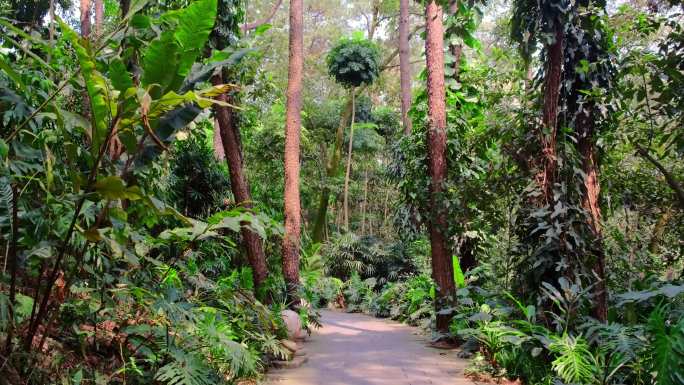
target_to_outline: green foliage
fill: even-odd
[[[191,3],[188,7],[178,11],[169,11],[159,19],[169,27],[149,44],[143,55],[143,69],[142,84],[147,87],[154,85],[151,91],[153,95],[160,95],[172,90],[178,89],[190,72],[191,66],[198,58],[204,47],[213,28],[217,10],[217,0],[199,0]]]
[[[357,34],[349,38],[342,38],[332,49],[327,57],[328,72],[339,83],[346,87],[350,88],[357,87],[363,84],[370,84],[374,82],[379,75],[380,67],[379,59],[380,53],[379,48],[372,42]]]
[[[590,352],[588,343],[581,337],[575,337],[565,334],[560,337],[554,335],[548,349],[558,357],[552,362],[552,366],[557,375],[566,383],[593,383],[596,376],[597,363],[592,353]]]
[[[652,344],[650,350],[652,355],[651,362],[651,366],[656,375],[657,385],[671,385],[684,383],[684,370],[681,365],[684,360],[684,318],[682,318],[675,323],[668,325],[667,312],[668,310],[666,306],[659,306],[653,311],[649,317],[647,325],[647,330],[652,336]]]
[[[173,361],[165,365],[158,370],[155,379],[170,385],[209,385],[213,383],[210,369],[207,367],[203,358],[197,354],[174,349],[172,351]]]
[[[194,133],[187,139],[178,142],[174,150],[169,195],[171,199],[177,203],[177,209],[185,215],[196,217],[205,217],[218,207],[225,206],[225,201],[230,191],[230,185],[227,173],[216,159],[213,150],[201,133]]]
[[[413,274],[417,268],[411,259],[403,259],[401,255],[394,253],[392,248],[385,248],[379,239],[368,236],[360,237],[352,233],[348,233],[340,236],[328,244],[324,252],[326,273],[345,281],[349,279],[354,274],[358,274],[361,279],[376,278],[378,288],[388,281],[394,281],[405,275]]]

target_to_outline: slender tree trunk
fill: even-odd
[[[448,332],[453,312],[443,310],[454,306],[455,299],[455,286],[450,252],[447,243],[447,219],[443,194],[443,185],[447,174],[446,151],[446,111],[445,100],[443,24],[442,20],[443,14],[442,8],[433,0],[427,2],[426,11],[426,40],[425,44],[427,76],[428,110],[428,131],[427,135],[428,153],[428,167],[431,180],[430,187],[430,203],[431,209],[429,224],[433,277],[437,286],[435,303],[437,313],[436,328],[438,332],[444,333]]]
[[[214,155],[216,159],[221,161],[225,160],[225,155],[222,141],[221,139],[220,126],[217,119],[214,119],[214,130],[213,145]]]
[[[364,193],[362,209],[361,233],[363,235],[365,234],[365,230],[367,207],[368,182],[368,172],[369,171],[365,170],[364,177]]]
[[[654,227],[651,239],[649,243],[648,249],[651,253],[655,254],[658,252],[662,238],[665,232],[665,229],[673,213],[672,207],[665,207],[664,210],[658,219]]]
[[[283,249],[283,272],[288,292],[289,300],[295,308],[299,306],[297,302],[299,283],[299,256],[301,221],[299,181],[300,165],[300,135],[301,123],[303,60],[303,0],[290,0],[289,57],[287,98],[286,115],[284,167],[285,171],[284,210],[285,222],[285,232],[282,245]]]
[[[94,0],[95,16],[95,31],[97,38],[101,37],[103,33],[104,17],[104,5],[103,0]]]
[[[91,0],[80,0],[80,18],[81,36],[85,37],[89,37],[91,30]]]
[[[374,0],[372,2],[372,11],[371,20],[368,26],[368,39],[371,40],[374,38],[374,35],[378,26],[379,20],[379,2],[380,1]]]
[[[399,36],[399,49],[400,71],[401,105],[401,115],[404,132],[405,135],[409,135],[412,131],[412,123],[408,115],[408,112],[411,106],[411,68],[410,57],[409,34],[409,0],[400,0]]]
[[[216,118],[219,124],[221,138],[228,167],[232,191],[237,205],[250,210],[252,206],[251,195],[247,183],[243,168],[241,147],[239,137],[239,129],[236,124],[233,112],[229,107],[216,105],[214,109]],[[268,274],[265,255],[259,235],[242,225],[241,233],[249,261],[252,268],[253,279],[257,295],[261,296],[260,290]],[[221,75],[216,75],[211,78],[214,85],[224,84]],[[228,98],[224,93],[216,98],[220,101],[227,102]]]
[[[344,217],[345,231],[349,231],[349,220],[348,199],[349,183],[350,181],[351,163],[353,147],[354,125],[355,113],[355,94],[353,89],[351,93],[352,97],[352,109],[348,150],[346,165],[346,170],[344,182],[343,202],[344,208]]]
[[[18,269],[18,265],[17,261],[18,251],[17,241],[19,232],[19,224],[18,211],[19,195],[17,185],[12,183],[11,187],[12,197],[11,220],[11,240],[8,246],[6,263],[9,262],[10,275],[9,302],[8,313],[9,319],[7,327],[6,343],[5,348],[5,357],[9,357],[12,354],[14,333],[14,309],[16,296]]]
[[[335,141],[332,154],[329,158],[326,167],[326,180],[325,185],[322,190],[313,231],[312,242],[320,242],[324,239],[327,223],[327,212],[331,190],[329,184],[331,179],[337,175],[342,153],[344,131],[349,123],[353,110],[352,94],[350,94],[341,116],[340,121],[336,133]]]
[[[590,251],[593,257],[592,269],[598,280],[594,290],[594,297],[592,313],[597,320],[607,322],[608,313],[607,290],[605,271],[604,250],[602,242],[601,211],[599,202],[600,196],[599,169],[595,146],[593,115],[594,106],[592,102],[589,106],[585,107],[590,113],[579,112],[577,121],[578,135],[578,148],[582,161],[582,168],[584,175],[584,189],[581,204],[588,216],[587,220],[591,235]]]
[[[542,152],[541,167],[538,171],[536,178],[542,193],[542,204],[552,204],[553,198],[553,190],[556,178],[557,158],[556,150],[557,136],[557,126],[558,106],[560,91],[563,55],[563,34],[562,27],[558,26],[556,30],[554,43],[547,47],[548,54],[544,87],[543,111],[542,122],[543,129],[540,133],[540,140],[542,147]]]
[[[387,226],[387,222],[389,221],[389,203],[388,205],[389,197],[389,188],[386,188],[385,199],[384,197],[383,208],[383,220],[381,221],[381,225],[383,228]]]

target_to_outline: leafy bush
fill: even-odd
[[[348,280],[355,273],[364,279],[376,278],[376,289],[381,288],[387,281],[397,281],[400,277],[414,274],[418,268],[412,258],[406,258],[405,254],[399,252],[395,244],[386,245],[380,239],[370,236],[358,236],[352,233],[348,233],[339,236],[326,245],[324,250],[326,274],[336,277],[344,281]]]
[[[328,72],[336,81],[348,88],[357,87],[363,84],[372,84],[378,76],[380,68],[379,59],[380,53],[378,47],[372,42],[366,39],[364,39],[362,35],[356,34],[350,38],[342,38],[330,52],[327,57]]]
[[[169,189],[169,195],[173,202],[177,202],[177,208],[185,215],[202,218],[210,214],[218,208],[225,206],[230,189],[230,184],[226,170],[216,159],[212,147],[208,143],[203,130],[194,130],[187,139],[178,141],[174,148]]]

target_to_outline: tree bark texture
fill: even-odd
[[[408,112],[411,106],[411,68],[410,57],[409,34],[409,0],[400,0],[399,36],[399,50],[400,72],[401,106],[401,113],[402,123],[405,135],[409,135],[412,131],[412,123],[408,115]]]
[[[553,198],[553,190],[556,178],[557,158],[557,128],[558,106],[560,91],[562,71],[563,51],[563,34],[562,27],[557,27],[555,35],[555,41],[547,47],[547,60],[544,84],[542,127],[540,134],[540,141],[542,148],[542,153],[541,166],[537,173],[536,178],[542,194],[542,204],[552,204]]]
[[[80,17],[81,37],[89,37],[91,30],[91,0],[80,0]]]
[[[104,5],[103,0],[94,0],[95,16],[95,32],[97,37],[101,37],[103,33],[104,19]]]
[[[590,253],[593,257],[591,263],[593,272],[598,280],[594,289],[594,298],[592,312],[595,318],[603,322],[607,322],[608,312],[607,286],[605,279],[605,259],[602,238],[600,198],[599,166],[596,153],[593,116],[594,104],[590,103],[585,109],[590,113],[579,112],[576,124],[578,135],[577,145],[582,161],[582,169],[584,174],[583,193],[581,205],[588,215],[587,221],[591,234]]]
[[[452,314],[442,310],[453,306],[455,299],[455,287],[451,257],[447,241],[447,219],[443,199],[443,185],[447,174],[446,151],[446,111],[444,71],[443,10],[435,1],[431,0],[426,7],[426,40],[425,44],[427,76],[428,110],[428,128],[427,133],[428,155],[428,167],[431,180],[430,187],[430,200],[431,210],[429,224],[433,277],[437,286],[437,297],[435,302],[437,314],[436,328],[438,332],[447,333],[450,325]]]
[[[287,287],[289,300],[294,306],[298,306],[297,295],[299,284],[299,256],[301,221],[300,194],[299,187],[300,161],[300,140],[302,96],[303,59],[303,0],[290,0],[289,33],[289,56],[288,79],[286,114],[284,166],[285,176],[284,206],[285,226],[285,232],[282,245],[283,249],[283,273]]]
[[[252,207],[251,195],[247,183],[243,168],[241,148],[239,137],[239,129],[236,124],[232,109],[225,106],[214,105],[214,110],[219,126],[225,157],[228,165],[232,191],[237,205],[247,209]],[[241,231],[243,241],[252,270],[254,283],[257,295],[268,274],[265,255],[259,235],[251,230],[243,224]],[[221,75],[216,75],[211,78],[214,85],[224,84]],[[217,96],[218,101],[228,102],[228,96],[224,94]]]

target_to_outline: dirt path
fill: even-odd
[[[304,345],[304,349],[307,353],[308,362],[299,368],[270,371],[266,381],[268,385],[459,385],[473,385],[474,383],[464,377],[463,371],[468,362],[456,357],[456,351],[445,351],[427,347],[425,337],[419,335],[417,329],[393,322],[363,315],[324,310],[322,314],[323,327],[315,331]]]

